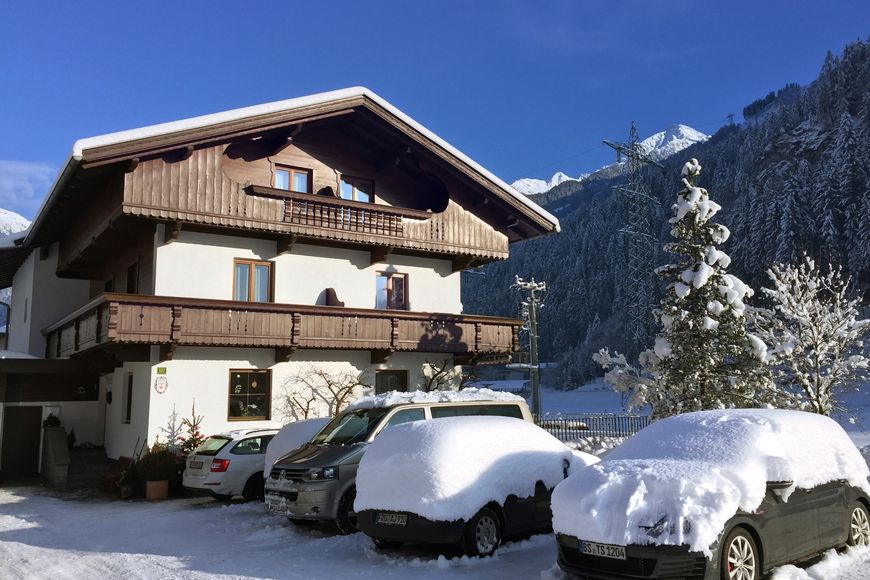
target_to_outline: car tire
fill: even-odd
[[[720,576],[722,580],[757,580],[761,578],[762,564],[758,548],[752,535],[745,528],[737,527],[730,532],[722,544],[720,556],[720,565],[721,569]]]
[[[342,496],[338,503],[335,524],[335,528],[339,534],[344,535],[352,534],[357,532],[357,517],[353,507],[356,494],[355,487],[352,487]]]
[[[484,557],[493,555],[502,541],[502,526],[497,514],[491,508],[485,507],[467,522],[463,537],[462,546],[464,553],[471,557],[477,556]]]
[[[849,534],[847,540],[848,546],[865,546],[870,545],[870,514],[865,506],[859,502],[855,502],[850,510],[849,529]]]
[[[404,544],[400,541],[383,539],[381,538],[372,538],[374,545],[376,549],[381,551],[394,550],[399,548]]]
[[[255,500],[264,501],[264,482],[262,473],[254,473],[247,481],[243,489],[242,495],[246,501],[253,501]]]

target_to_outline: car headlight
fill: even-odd
[[[329,467],[309,469],[305,476],[306,481],[324,481],[337,479],[339,470],[338,466],[333,466]]]

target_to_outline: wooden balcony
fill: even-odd
[[[46,358],[68,358],[92,351],[128,345],[161,345],[169,356],[176,346],[214,346],[276,348],[276,360],[287,360],[296,349],[339,349],[372,351],[372,361],[383,360],[393,352],[427,352],[466,356],[512,353],[518,349],[517,334],[521,321],[512,319],[477,316],[319,306],[224,301],[158,296],[147,296],[106,293],[44,330],[47,344]]]

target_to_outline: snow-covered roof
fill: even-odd
[[[502,401],[510,402],[526,400],[521,397],[505,392],[499,392],[484,388],[475,388],[471,387],[458,391],[439,391],[425,392],[420,390],[409,392],[392,391],[374,396],[363,397],[348,406],[346,410],[390,407],[402,404],[422,403],[457,402]]]
[[[409,126],[442,148],[495,185],[509,196],[551,224],[556,231],[561,230],[558,219],[448,143],[369,89],[358,86],[221,112],[81,139],[75,142],[65,167],[58,176],[36,215],[33,223],[38,223],[54,192],[64,181],[64,176],[82,160],[87,150],[173,134],[275,113],[291,111],[296,109],[361,97],[369,99]]]
[[[536,482],[541,481],[550,489],[563,480],[565,464],[576,470],[598,460],[593,456],[584,454],[576,455],[561,442],[539,427],[518,418],[490,417],[455,417],[407,423],[387,428],[372,442],[362,459],[357,472],[355,510],[386,509],[411,512],[436,521],[468,520],[482,507],[493,500],[502,505],[510,494],[521,498],[534,496]]]
[[[795,488],[809,489],[828,482],[842,480],[870,494],[868,466],[844,430],[830,418],[806,412],[778,410],[723,410],[689,413],[658,421],[640,432],[612,452],[600,463],[571,477],[557,487],[552,498],[555,531],[588,540],[614,544],[687,544],[691,549],[707,553],[728,520],[740,510],[752,513],[764,500],[768,482],[793,482],[782,494],[785,500]]]

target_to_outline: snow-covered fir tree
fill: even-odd
[[[676,240],[664,246],[667,252],[676,256],[676,260],[655,270],[667,285],[666,295],[655,315],[663,328],[656,338],[653,350],[640,356],[641,371],[628,364],[618,353],[613,357],[604,349],[595,359],[609,371],[605,378],[618,389],[632,388],[631,405],[650,404],[656,417],[697,410],[730,407],[750,407],[768,402],[770,381],[769,372],[765,364],[766,346],[760,339],[746,331],[744,299],[752,296],[752,290],[737,277],[726,273],[731,258],[716,247],[728,239],[730,232],[726,227],[711,220],[722,207],[710,199],[706,190],[695,185],[702,166],[693,158],[682,169],[682,188],[672,209],[671,234]]]
[[[859,319],[860,297],[849,297],[849,278],[844,276],[840,268],[830,266],[824,274],[812,258],[805,255],[798,265],[775,265],[767,271],[774,287],[761,289],[774,305],[772,309],[754,309],[752,313],[755,323],[755,330],[769,347],[768,356],[782,405],[828,415],[836,408],[836,393],[846,388],[851,380],[866,373],[869,361],[863,354],[863,337],[870,327],[870,321]]]

